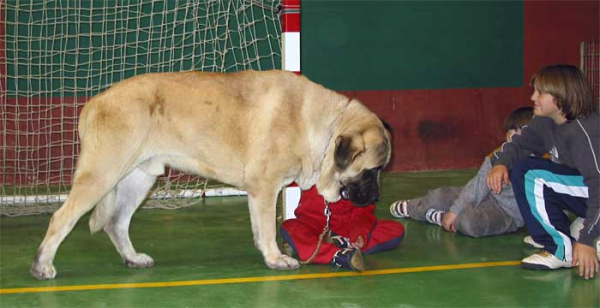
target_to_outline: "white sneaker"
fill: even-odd
[[[584,218],[580,217],[577,217],[572,223],[570,227],[571,236],[576,240],[578,240],[580,233],[581,229],[583,229],[584,225],[583,226]],[[600,239],[599,237],[596,241],[596,245],[597,257],[600,262]]]
[[[544,245],[538,243],[534,241],[532,237],[528,235],[529,236],[527,236],[523,238],[523,242],[527,245],[533,247],[533,248],[542,249],[544,248]]]
[[[584,227],[583,222],[584,222],[584,218],[578,217],[571,223],[570,228],[570,232],[572,237],[577,241],[579,237],[580,232],[583,228]]]
[[[569,268],[573,267],[570,262],[563,261],[558,259],[552,254],[544,250],[540,250],[539,252],[523,259],[521,262],[521,266],[524,268],[545,270],[552,269],[565,268]]]
[[[390,209],[391,215],[397,218],[405,218],[410,217],[407,207],[408,205],[408,200],[400,200],[391,204]]]
[[[596,244],[597,258],[600,262],[600,238],[598,238],[596,242]]]
[[[442,226],[442,222],[443,214],[446,212],[441,210],[436,210],[432,208],[430,208],[426,213],[426,221],[427,221],[432,224],[438,224],[436,225]]]

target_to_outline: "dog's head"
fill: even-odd
[[[344,130],[337,136],[332,144],[333,148],[330,152],[331,159],[326,156],[317,187],[321,195],[329,202],[336,202],[341,198],[349,200],[357,206],[366,206],[379,201],[379,175],[390,160],[391,152],[391,133],[388,125],[373,115],[370,119],[357,119],[352,127]]]

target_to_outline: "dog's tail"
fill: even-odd
[[[92,234],[97,232],[101,230],[108,224],[110,220],[113,216],[115,209],[115,195],[114,191],[111,191],[97,204],[90,218],[89,223],[90,230]]]

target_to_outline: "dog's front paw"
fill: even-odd
[[[127,267],[132,268],[141,268],[152,267],[154,264],[154,260],[149,256],[143,253],[137,253],[134,257],[125,259],[125,263]]]
[[[30,273],[36,278],[40,280],[53,279],[56,277],[56,271],[55,267],[51,264],[47,264],[45,265],[34,263],[30,269]]]
[[[299,262],[295,259],[286,255],[280,254],[279,256],[266,260],[266,265],[272,269],[281,270],[291,270],[298,269],[300,266]]]

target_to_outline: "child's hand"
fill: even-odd
[[[503,183],[509,185],[510,183],[509,181],[508,170],[506,166],[500,164],[493,167],[489,174],[487,178],[487,186],[493,193],[498,194],[501,192]]]
[[[574,247],[572,265],[574,266],[578,266],[578,274],[586,279],[593,278],[595,273],[598,273],[600,268],[598,260],[596,254],[595,248],[587,245],[576,242]]]
[[[447,231],[452,232],[456,232],[455,223],[457,216],[455,213],[449,211],[449,212],[444,213],[442,217],[442,227]]]

